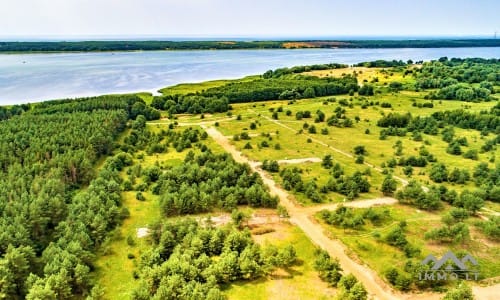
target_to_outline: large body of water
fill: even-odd
[[[196,82],[208,80],[236,78],[248,75],[259,74],[271,69],[301,65],[337,62],[349,64],[380,59],[393,60],[429,60],[444,57],[469,57],[500,58],[500,46],[491,48],[433,48],[411,49],[340,49],[258,50],[170,51],[99,53],[10,54],[0,54],[0,105],[34,102],[51,99],[142,91],[154,92],[163,87],[186,82]]]

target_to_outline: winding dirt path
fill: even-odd
[[[257,167],[257,164],[244,156],[232,145],[226,137],[213,127],[209,127],[202,125],[206,132],[226,151],[231,154],[236,161],[242,163],[247,163],[251,166],[252,170],[256,172],[262,177],[263,181],[270,189],[271,194],[278,196],[281,204],[287,209],[290,215],[290,221],[302,229],[307,236],[317,245],[325,250],[333,257],[337,258],[345,271],[353,274],[362,282],[371,297],[375,299],[406,299],[405,295],[395,291],[383,281],[378,276],[375,272],[366,266],[352,260],[346,253],[345,246],[339,241],[330,239],[324,232],[320,224],[312,221],[310,215],[310,211],[306,208],[300,207],[294,204],[289,194],[277,185],[274,180],[267,175],[264,171]],[[385,204],[388,200],[383,198],[370,202],[374,205],[377,203]]]
[[[277,162],[280,164],[293,164],[312,163],[317,163],[322,161],[322,159],[317,157],[311,157],[307,158],[303,158],[291,159],[278,160]],[[256,166],[260,166],[263,165],[259,162],[251,162]]]
[[[366,200],[360,200],[352,201],[341,203],[331,203],[323,204],[307,207],[302,208],[303,210],[308,212],[309,214],[313,214],[320,211],[325,209],[330,210],[335,210],[340,204],[346,207],[359,208],[366,208],[374,206],[385,205],[392,205],[398,203],[397,199],[389,197],[381,197],[383,198],[378,198]]]

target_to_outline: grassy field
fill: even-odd
[[[255,79],[260,76],[248,76],[242,79],[230,80],[218,80],[208,81],[197,83],[184,83],[173,86],[167,87],[159,90],[159,92],[165,95],[182,94],[186,94],[200,92],[207,89],[221,86],[225,85],[229,83],[250,81]]]
[[[495,246],[495,242],[487,238],[472,225],[479,218],[470,218],[467,222],[470,226],[472,240],[457,244],[440,243],[423,240],[423,233],[435,228],[442,226],[441,216],[447,211],[447,207],[439,212],[428,212],[397,204],[399,205],[372,208],[377,211],[388,209],[391,217],[378,226],[374,226],[368,220],[361,230],[345,229],[326,224],[317,213],[316,218],[330,234],[333,238],[340,239],[352,252],[354,256],[359,258],[379,273],[381,278],[388,268],[395,267],[402,271],[407,260],[408,260],[403,251],[384,242],[383,238],[402,221],[407,221],[406,237],[409,242],[421,249],[420,255],[414,258],[415,261],[422,261],[430,252],[438,258],[449,250],[456,251],[466,251],[477,259],[481,267],[481,275],[485,278],[496,277],[500,272],[500,266],[496,261],[500,253],[500,249]]]
[[[470,113],[488,109],[495,105],[495,101],[475,103],[470,103],[459,101],[432,101],[423,99],[426,93],[409,91],[403,91],[395,93],[386,91],[384,83],[402,79],[401,73],[393,72],[384,73],[379,69],[355,68],[359,73],[383,79],[376,83],[380,92],[370,97],[351,96],[328,97],[291,101],[272,101],[253,103],[233,104],[232,114],[217,114],[204,116],[203,122],[218,122],[218,128],[222,133],[231,138],[235,135],[247,132],[251,140],[242,140],[233,142],[242,152],[252,160],[261,161],[265,159],[288,159],[314,157],[322,157],[327,154],[333,155],[334,159],[347,168],[353,169],[359,167],[354,165],[353,150],[355,146],[364,145],[368,152],[364,161],[379,168],[395,155],[394,144],[401,140],[403,147],[402,155],[396,157],[418,156],[422,146],[451,169],[455,166],[471,170],[480,162],[489,162],[491,168],[500,160],[500,150],[480,154],[477,161],[446,153],[448,144],[441,139],[441,135],[422,134],[422,141],[413,140],[410,133],[403,137],[389,136],[384,140],[379,139],[381,129],[376,124],[381,117],[389,113],[410,113],[414,116],[427,116],[442,110],[467,109]],[[326,122],[315,123],[315,113],[319,110],[325,113],[327,120],[338,106],[345,109],[345,116],[353,121],[352,128],[342,128],[327,126]],[[482,137],[479,131],[455,128],[455,137],[467,137],[468,145],[461,148],[463,152],[472,149],[479,150],[485,140],[492,137]],[[411,177],[404,174],[402,167],[397,167],[393,170],[394,174],[407,179],[415,178],[425,185],[430,184],[428,177],[431,164],[426,167],[414,167]],[[353,71],[350,69],[336,69],[338,70],[315,71],[310,73],[322,76],[326,73],[335,76]],[[200,122],[199,116],[184,115],[178,117],[177,122]],[[312,118],[297,120],[295,116],[298,111],[311,111]],[[472,183],[461,185],[443,184],[458,190],[474,187]],[[434,108],[421,108],[412,105],[427,103],[433,102]],[[303,127],[315,125],[317,134],[311,134]],[[273,120],[271,110],[277,111],[279,109],[283,111],[278,113],[278,120]],[[392,107],[384,108],[379,105],[383,102],[390,103]],[[340,100],[345,100],[348,106],[339,105]],[[253,149],[243,149],[248,142]],[[262,147],[262,141],[266,141],[269,147]],[[320,132],[325,128],[329,131],[326,135]],[[250,128],[251,122],[257,125],[255,129]],[[279,144],[279,150],[275,149],[276,144]],[[404,80],[411,80],[408,75]]]

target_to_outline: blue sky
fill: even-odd
[[[3,0],[0,16],[0,36],[72,36],[98,35],[111,36],[115,35],[192,36],[234,37],[241,36],[253,37],[356,36],[467,36],[474,35],[493,36],[495,31],[500,31],[500,0],[494,0],[350,0],[175,0]]]

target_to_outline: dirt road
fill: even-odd
[[[322,159],[317,157],[311,157],[307,158],[303,158],[291,159],[278,160],[277,162],[280,164],[293,164],[312,163],[317,163],[322,161]],[[255,163],[255,166],[261,166],[261,164],[262,163],[259,162]]]
[[[378,198],[366,200],[359,200],[340,203],[334,203],[322,204],[309,207],[302,208],[308,212],[308,213],[313,214],[320,211],[324,209],[331,210],[335,210],[338,206],[342,204],[343,206],[355,208],[366,208],[374,206],[383,205],[392,205],[398,203],[397,199],[389,197],[385,197],[381,198]]]
[[[292,197],[286,191],[279,187],[276,183],[266,172],[259,168],[260,163],[255,161],[251,161],[233,146],[226,137],[213,127],[207,127],[207,123],[200,126],[227,152],[230,153],[237,162],[249,164],[253,171],[257,172],[262,178],[264,183],[269,187],[271,194],[278,196],[280,200],[280,204],[286,207],[290,215],[290,221],[297,226],[317,245],[328,252],[331,256],[338,259],[343,269],[347,273],[352,273],[358,280],[362,282],[369,294],[371,299],[383,299],[434,300],[441,299],[444,295],[436,293],[425,292],[417,294],[403,294],[393,289],[380,278],[377,273],[365,265],[359,263],[350,258],[346,253],[346,248],[340,241],[330,239],[325,233],[321,225],[313,221],[312,215],[316,212],[322,209],[334,209],[340,204],[327,204],[314,207],[303,207],[295,204]],[[477,299],[496,300],[500,290],[500,283],[495,285],[483,287],[479,286],[472,286],[473,292]],[[343,203],[346,206],[360,208],[369,207],[379,205],[388,205],[395,204],[398,200],[388,197],[368,200],[361,200]]]
[[[228,139],[215,128],[202,125],[207,133],[226,151],[231,154],[236,161],[242,163],[248,163],[254,171],[258,173],[262,178],[264,182],[270,189],[271,194],[276,195],[280,198],[280,202],[288,211],[290,215],[290,221],[302,229],[307,236],[317,245],[325,250],[333,257],[337,258],[346,273],[351,273],[357,277],[363,284],[371,297],[375,299],[406,299],[405,295],[399,293],[395,291],[378,277],[376,273],[366,266],[358,263],[351,259],[345,252],[345,247],[338,241],[330,239],[324,232],[320,224],[313,222],[310,217],[310,211],[307,209],[294,204],[289,194],[278,186],[273,179],[269,177],[266,173],[256,166],[255,162],[251,162],[238,151],[234,146],[230,144]],[[387,200],[381,197],[380,203],[384,204]],[[379,201],[372,201],[373,205]]]

